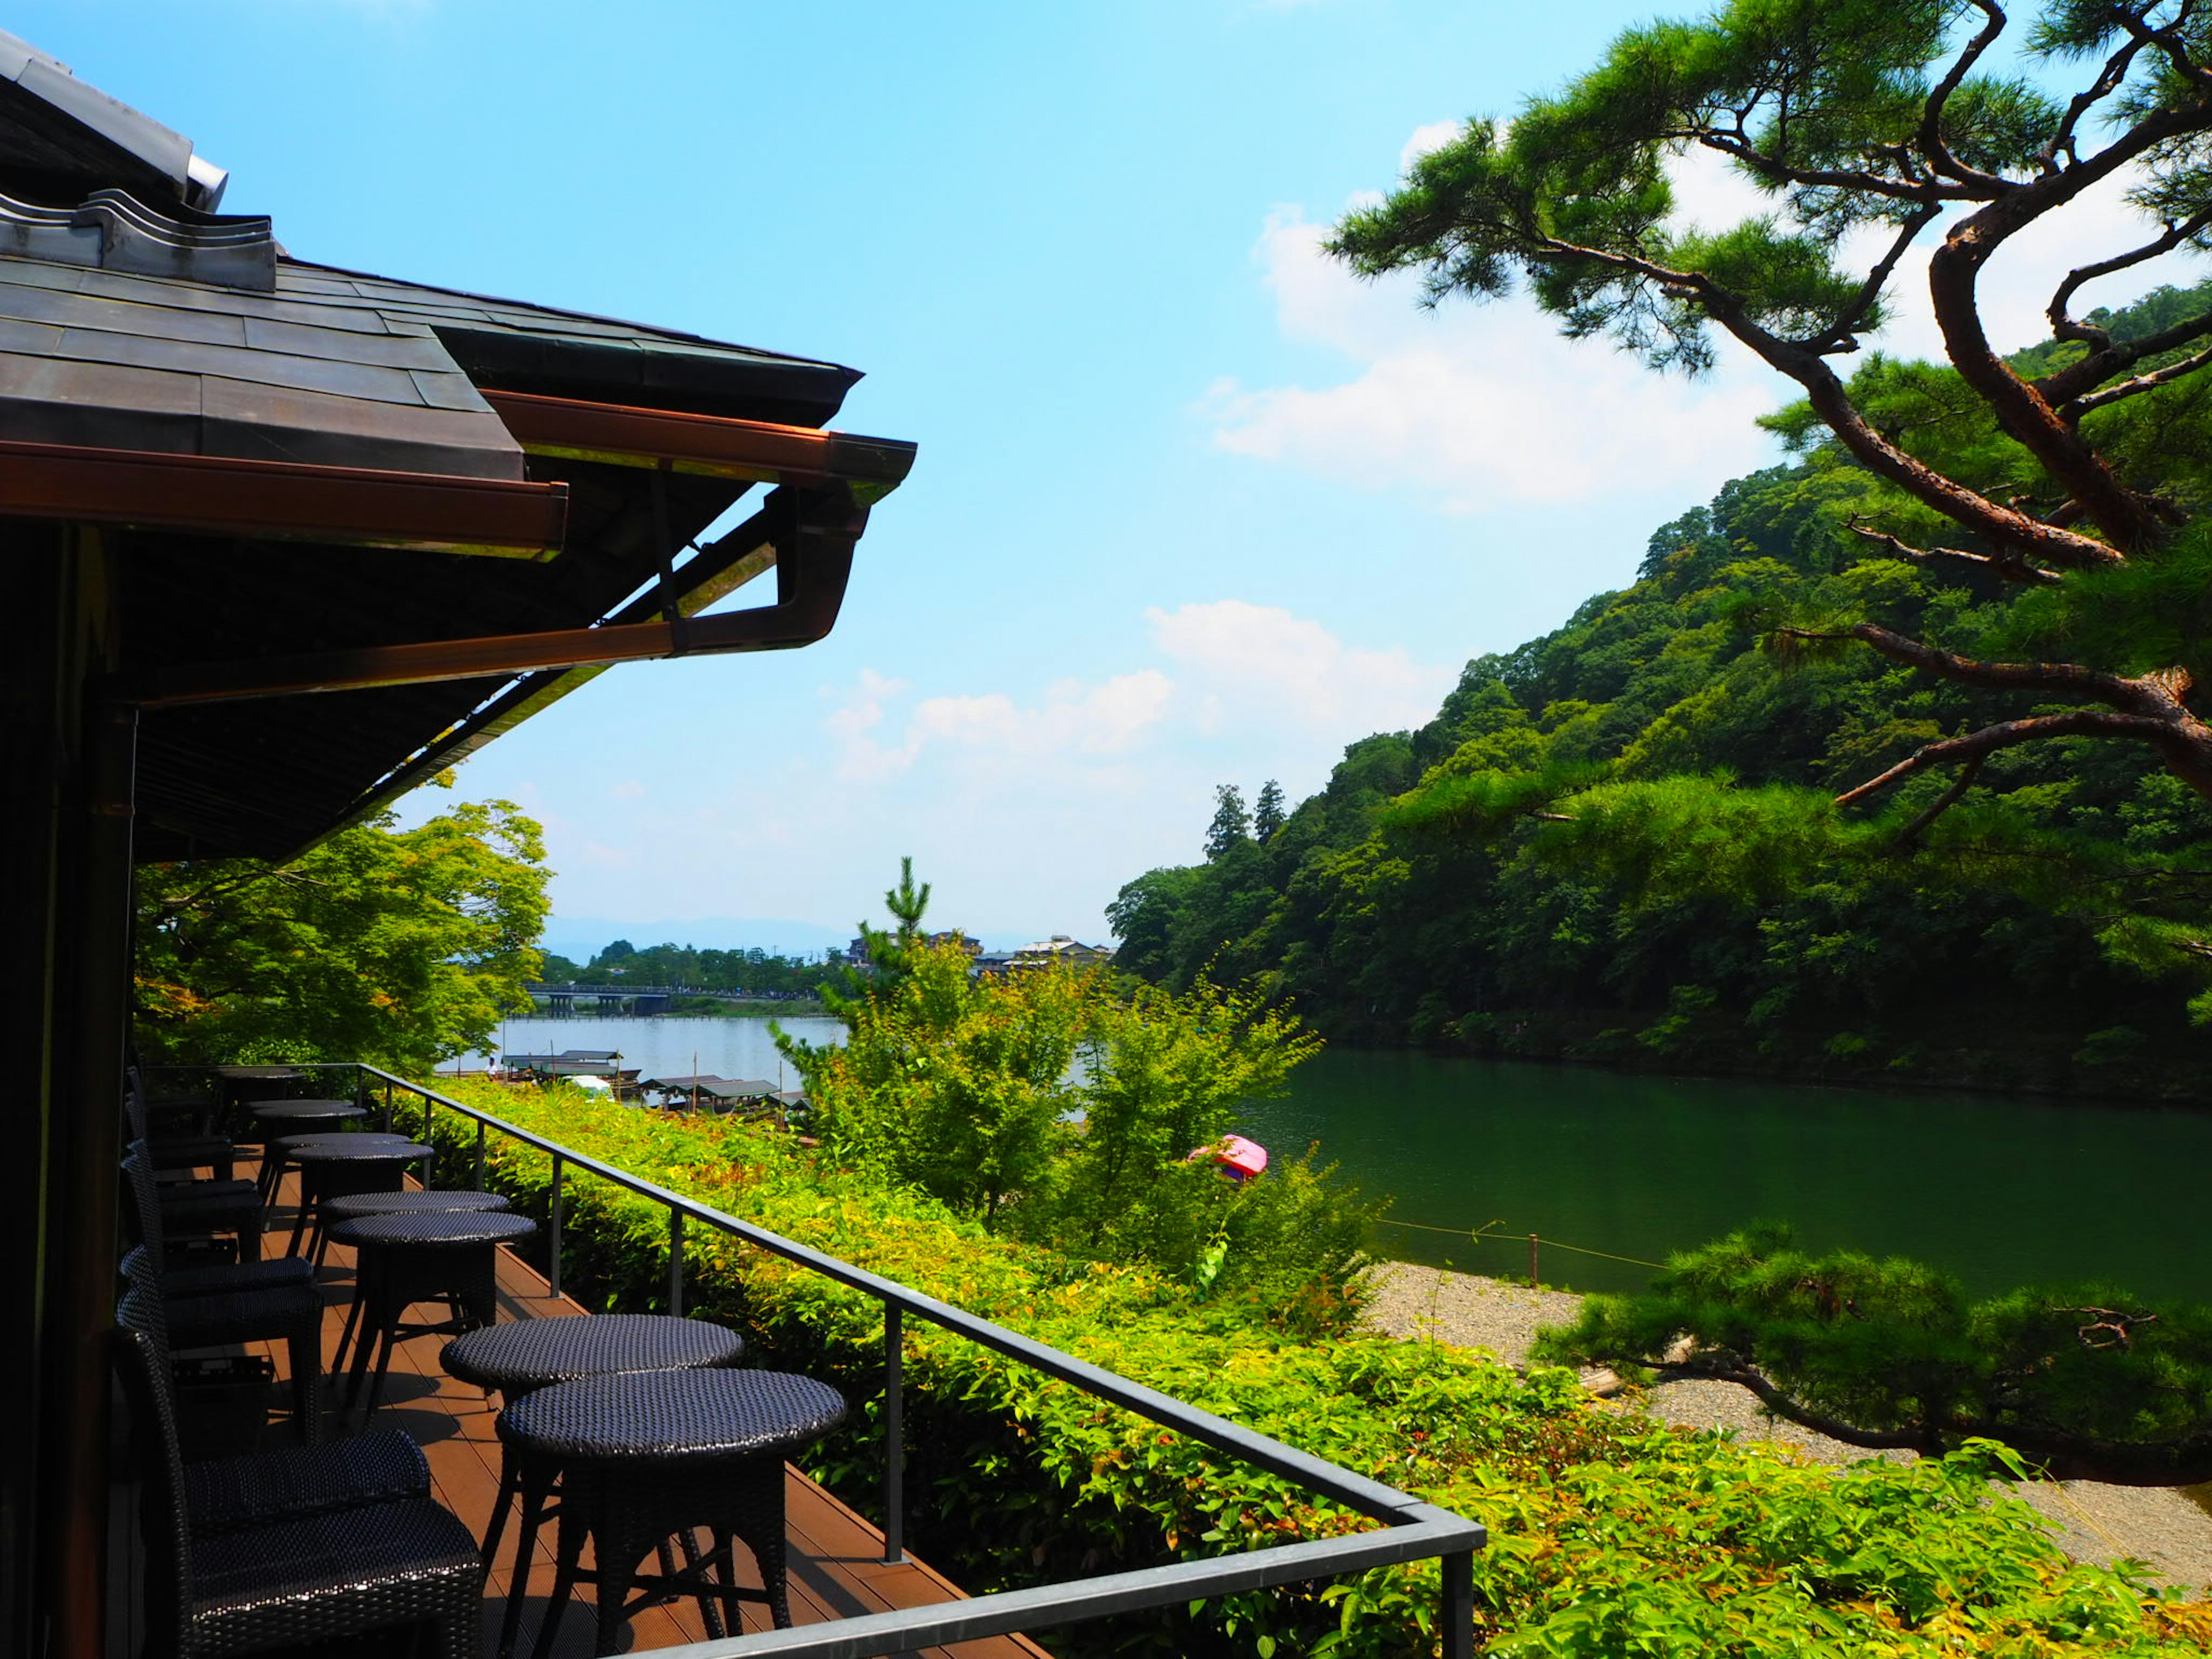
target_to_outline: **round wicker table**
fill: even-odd
[[[287,1252],[300,1254],[302,1238],[312,1222],[319,1236],[316,1242],[319,1250],[322,1228],[319,1205],[327,1199],[366,1192],[402,1190],[410,1165],[426,1162],[434,1154],[432,1146],[409,1141],[393,1141],[369,1134],[340,1134],[328,1139],[319,1139],[292,1148],[283,1157],[301,1169],[301,1201]]]
[[[507,1212],[413,1212],[376,1213],[337,1222],[328,1230],[331,1240],[356,1249],[356,1297],[332,1369],[351,1346],[349,1402],[368,1375],[371,1352],[378,1353],[366,1405],[368,1414],[377,1407],[395,1344],[402,1336],[435,1332],[458,1333],[489,1326],[496,1320],[496,1248],[535,1236],[537,1223]],[[453,1318],[434,1323],[407,1325],[404,1317],[410,1306],[429,1300],[445,1300],[453,1306]]]
[[[497,1431],[524,1473],[524,1504],[518,1559],[528,1559],[551,1481],[560,1482],[556,1579],[532,1656],[544,1659],[575,1583],[597,1585],[599,1655],[615,1653],[623,1622],[641,1607],[680,1596],[696,1597],[733,1630],[739,1627],[739,1601],[765,1601],[778,1629],[790,1626],[785,1562],[784,1460],[844,1420],[846,1404],[835,1389],[794,1374],[747,1370],[694,1369],[599,1376],[541,1389],[506,1408]],[[711,1534],[711,1547],[678,1571],[667,1546],[672,1536],[703,1527]],[[741,1589],[735,1579],[732,1540],[744,1541],[757,1562],[763,1589]],[[662,1571],[655,1576],[636,1571],[647,1553],[658,1553]],[[594,1568],[579,1566],[586,1540],[592,1544]],[[503,1632],[502,1655],[511,1651],[511,1637]]]
[[[437,1189],[349,1194],[325,1200],[322,1210],[327,1222],[333,1224],[373,1215],[431,1212],[477,1213],[506,1212],[511,1206],[504,1195],[478,1191]]]
[[[737,1333],[706,1322],[665,1315],[605,1315],[530,1319],[480,1329],[458,1338],[441,1351],[441,1365],[455,1378],[499,1394],[508,1405],[540,1389],[586,1377],[636,1371],[727,1367],[739,1363],[744,1346]],[[483,1547],[488,1570],[495,1565],[510,1506],[521,1490],[520,1471],[511,1450],[503,1446],[500,1489]],[[517,1553],[517,1576],[526,1574],[526,1554]],[[510,1609],[520,1608],[520,1592],[510,1596]],[[502,1646],[512,1647],[513,1630],[508,1628]]]

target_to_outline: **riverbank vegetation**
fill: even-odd
[[[1763,1448],[1674,1430],[1585,1397],[1570,1371],[1540,1367],[1526,1376],[1450,1346],[1287,1328],[1263,1297],[1213,1294],[1146,1265],[1082,1261],[985,1226],[916,1188],[732,1120],[664,1116],[587,1100],[574,1089],[509,1088],[468,1079],[456,1092],[495,1114],[1255,1428],[1485,1522],[1492,1537],[1476,1561],[1477,1618],[1489,1652],[1524,1656],[1860,1654],[2183,1655],[2212,1650],[2206,1605],[2165,1599],[2125,1573],[2066,1564],[2031,1510],[1988,1487],[2005,1460],[1979,1445],[1942,1462],[1807,1468]],[[908,1541],[973,1590],[1015,1587],[1343,1531],[1361,1523],[1273,1478],[1232,1464],[922,1322],[909,1322],[906,1337]],[[854,1426],[811,1452],[809,1469],[865,1513],[879,1491],[881,1310],[865,1296],[693,1228],[686,1239],[690,1306],[742,1326],[759,1361],[833,1380],[855,1405]],[[1067,1656],[1310,1654],[1363,1659],[1432,1652],[1438,1576],[1433,1562],[1039,1634]],[[668,1229],[658,1206],[572,1174],[565,1199],[568,1282],[606,1309],[651,1310],[665,1286]],[[550,1189],[550,1160],[494,1135],[487,1181],[542,1218]],[[474,1133],[453,1119],[439,1127],[458,1155],[473,1156]]]
[[[1330,250],[1361,273],[1420,272],[1432,303],[1525,294],[1573,337],[1606,337],[1656,370],[1708,368],[1723,334],[1802,398],[1765,422],[1801,459],[1743,480],[1655,534],[1634,586],[1593,599],[1553,635],[1473,665],[1429,726],[1355,744],[1327,788],[1267,835],[1214,833],[1204,866],[1153,872],[1125,888],[1114,914],[1127,964],[1172,985],[1211,970],[1293,998],[1324,1030],[1358,1040],[1446,1041],[1492,1052],[2206,1097],[2189,1018],[2212,1014],[2212,731],[2195,710],[2212,678],[2211,287],[2160,289],[2131,306],[2083,311],[2085,288],[2212,240],[2212,21],[2172,0],[2046,5],[2017,23],[1994,4],[1737,2],[1694,21],[1654,22],[1624,33],[1590,70],[1505,120],[1474,119],[1337,227]],[[2045,308],[2050,337],[2001,356],[1978,288],[1986,262],[2031,228],[2076,237]],[[1944,362],[1905,362],[1869,349],[1920,243]],[[1674,183],[1687,155],[1723,164],[1765,200],[1732,225],[1686,224]],[[2134,228],[2074,210],[2101,192],[2135,210]]]
[[[1204,864],[1152,871],[1125,886],[1111,911],[1123,968],[1178,989],[1210,975],[1291,1003],[1331,1040],[1698,1070],[2205,1098],[2203,963],[2212,929],[2212,806],[2146,747],[2075,735],[1989,753],[1962,800],[1933,773],[1902,785],[1887,807],[1836,799],[1929,745],[2008,716],[2010,697],[1867,653],[1775,649],[1776,618],[1853,615],[1966,653],[1991,652],[2033,620],[1992,576],[1956,580],[1920,562],[1873,556],[1853,525],[1893,505],[1893,493],[1837,447],[1815,446],[1804,459],[1747,477],[1655,533],[1634,586],[1591,599],[1562,629],[1508,653],[1475,659],[1428,725],[1352,744],[1327,784],[1263,837],[1239,811],[1215,814]],[[2167,604],[2112,599],[2102,628],[2131,624],[2156,650],[2212,635],[2202,585]],[[2090,318],[2122,340],[2212,303],[2212,286]],[[2212,432],[2194,405],[2176,411],[2166,477],[2183,489],[2198,430]],[[2001,439],[1984,437],[1990,471],[2013,461]],[[2102,636],[2078,620],[2064,626],[2084,652]],[[2167,556],[2195,569],[2186,538]]]
[[[822,984],[836,978],[842,958],[833,951],[817,957],[783,955],[758,948],[705,949],[668,942],[640,949],[627,939],[615,939],[581,963],[550,952],[544,957],[541,978],[553,984],[594,983],[683,986],[703,991],[745,993],[765,1001],[817,999]],[[701,1009],[713,1012],[721,1005],[702,1000]]]

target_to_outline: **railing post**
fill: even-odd
[[[1528,1236],[1528,1277],[1532,1289],[1537,1287],[1540,1282],[1539,1267],[1539,1236],[1533,1232]]]
[[[487,1127],[480,1118],[477,1133],[473,1187],[476,1191],[483,1190],[486,1170],[486,1146]]]
[[[382,1131],[388,1133],[392,1131],[394,1117],[394,1097],[392,1085],[387,1080],[383,1086],[383,1106],[381,1121]]]
[[[1474,1650],[1474,1559],[1472,1552],[1462,1552],[1443,1556],[1442,1633],[1443,1659],[1473,1659]]]
[[[422,1091],[423,1118],[422,1142],[429,1150],[423,1165],[423,1186],[426,1190],[435,1188],[438,1159],[438,1152],[433,1134],[433,1115],[434,1105],[433,1097],[428,1091]]]
[[[894,1565],[904,1560],[902,1529],[903,1447],[902,1432],[902,1310],[895,1304],[885,1302],[884,1395],[884,1416],[885,1458],[883,1492],[884,1548],[883,1560]]]
[[[670,1212],[667,1298],[668,1312],[680,1317],[684,1310],[684,1212],[672,1206]]]
[[[552,1157],[552,1166],[549,1224],[549,1294],[556,1298],[562,1296],[562,1229],[563,1198],[564,1158],[556,1152]]]

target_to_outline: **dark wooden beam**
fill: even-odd
[[[0,441],[0,514],[77,522],[537,559],[550,557],[563,545],[567,506],[565,484],[386,471],[229,458]]]

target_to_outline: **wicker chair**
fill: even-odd
[[[147,1158],[136,1143],[121,1166],[130,1197],[126,1214],[134,1223],[131,1242],[146,1249],[163,1295],[180,1297],[311,1285],[314,1279],[314,1267],[303,1259],[289,1256],[193,1267],[170,1267],[167,1253],[167,1223]]]
[[[172,1346],[178,1350],[191,1350],[264,1340],[285,1342],[289,1349],[295,1421],[303,1443],[314,1444],[321,1432],[321,1328],[325,1304],[319,1289],[310,1285],[196,1294],[171,1299],[163,1293],[149,1251],[143,1246],[125,1257],[122,1270],[136,1288],[161,1299]]]
[[[305,1647],[401,1626],[429,1625],[441,1659],[472,1659],[481,1650],[480,1561],[472,1536],[453,1514],[426,1496],[325,1508],[217,1530],[195,1522],[191,1474],[182,1460],[164,1354],[137,1305],[117,1333],[118,1364],[140,1431],[143,1471],[141,1521],[149,1558],[148,1653],[155,1659],[206,1659],[279,1647]]]
[[[131,1139],[147,1144],[151,1163],[161,1170],[191,1170],[204,1165],[212,1168],[217,1180],[229,1181],[240,1151],[226,1134],[191,1133],[168,1126],[152,1127],[150,1107],[139,1074],[134,1071],[127,1074],[124,1096],[125,1110]]]
[[[288,1448],[187,1462],[183,1467],[183,1491],[194,1537],[211,1536],[277,1521],[298,1519],[334,1510],[429,1495],[428,1466],[420,1449],[402,1433],[386,1430],[309,1447]],[[146,1283],[143,1266],[131,1273],[132,1285],[118,1306],[117,1324],[147,1344],[154,1363],[151,1386],[163,1396],[162,1409],[177,1415],[167,1322],[161,1301]]]

